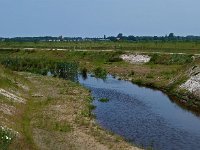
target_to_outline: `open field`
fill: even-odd
[[[180,42],[172,41],[173,42],[168,41],[164,42],[160,41],[156,42],[127,42],[123,41],[113,42],[103,42],[105,41],[99,42],[92,42],[86,41],[84,42],[0,42],[0,48],[19,48],[17,49],[26,48],[38,48],[43,49],[41,48],[57,49],[78,50],[128,50],[142,52],[158,52],[179,53],[187,53],[189,54],[200,53],[200,43],[199,41],[195,42],[190,42],[184,41]]]

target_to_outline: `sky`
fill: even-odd
[[[186,36],[187,35],[200,35],[200,0],[0,0],[0,37],[32,36],[60,36],[60,35],[72,37],[82,36],[83,37],[103,37],[103,35],[111,36],[112,35],[116,36],[119,32],[125,35],[134,35],[155,36],[153,35],[164,36],[172,32],[176,35]]]

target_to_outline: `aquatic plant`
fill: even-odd
[[[83,79],[87,79],[87,72],[88,72],[87,68],[83,67],[85,68],[81,69],[81,74],[83,78]]]
[[[110,100],[107,98],[100,98],[99,101],[102,102],[108,102]]]

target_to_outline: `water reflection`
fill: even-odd
[[[192,149],[196,150],[200,149],[200,117],[196,116],[190,112],[180,107],[175,103],[170,100],[169,97],[160,91],[138,86],[126,81],[120,81],[110,76],[108,76],[106,80],[98,79],[89,75],[85,81],[82,77],[79,77],[79,82],[90,89],[95,99],[93,103],[97,108],[93,112],[96,116],[96,121],[103,127],[126,138],[129,141],[144,147],[146,148],[150,147],[154,149],[164,149],[168,150],[175,149],[191,150]],[[104,98],[108,98],[110,102],[104,103],[100,102],[99,99],[103,97]]]

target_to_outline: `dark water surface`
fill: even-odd
[[[98,107],[92,112],[96,115],[96,121],[103,127],[113,132],[122,136],[127,140],[140,146],[144,146],[145,148],[150,147],[157,150],[200,150],[200,117],[196,116],[190,112],[178,106],[177,104],[170,101],[169,97],[160,91],[142,87],[135,85],[130,82],[126,81],[120,81],[110,76],[108,76],[107,80],[97,79],[93,77],[89,76],[86,80],[79,77],[79,82],[90,89],[94,98],[95,96],[94,105]],[[98,101],[101,98],[108,98],[110,102],[104,103]]]

